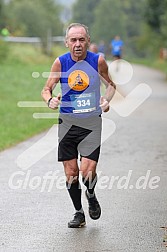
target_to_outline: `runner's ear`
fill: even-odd
[[[89,47],[91,43],[90,38],[89,36],[88,38],[88,47]]]
[[[66,47],[68,47],[68,43],[66,39],[64,42]]]

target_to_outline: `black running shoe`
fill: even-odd
[[[76,212],[74,215],[73,221],[72,219],[68,224],[68,227],[71,228],[79,228],[85,225],[86,225],[85,218],[85,217],[84,213]]]
[[[89,214],[92,219],[95,220],[99,219],[101,215],[101,208],[98,201],[97,200],[96,196],[94,194],[94,197],[90,198],[88,197],[87,192],[86,190],[85,194],[88,201],[89,207]]]

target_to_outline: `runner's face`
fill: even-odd
[[[87,35],[85,30],[84,27],[73,27],[69,30],[68,35],[68,36],[66,40],[66,46],[70,48],[69,49],[71,53],[73,59],[76,60],[81,60],[85,58],[86,57],[87,49],[89,45],[90,41],[90,39]]]

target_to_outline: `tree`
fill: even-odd
[[[140,40],[141,37],[144,32],[145,28],[144,27],[144,11],[146,7],[146,0],[135,1],[133,0],[126,0],[122,2],[123,16],[124,14],[125,29],[126,33],[124,38],[126,43],[126,50],[128,53],[129,54],[134,54],[138,56],[143,56],[144,54],[144,46],[142,49],[143,43],[143,38]]]
[[[2,22],[2,18],[3,8],[2,10],[3,6],[3,2],[4,1],[0,0],[0,27],[1,29]]]
[[[75,2],[72,9],[72,20],[73,22],[77,22],[82,23],[90,27],[91,24],[94,23],[94,11],[97,7],[101,0],[79,0]]]
[[[166,33],[167,29],[167,0],[164,0],[164,11],[160,18],[160,24],[161,22],[160,30],[162,37],[162,46],[167,48],[167,31]]]
[[[95,13],[94,22],[91,27],[93,39],[98,41],[102,39],[108,42],[116,35],[118,34],[121,36],[123,36],[125,32],[124,25],[124,18],[123,13],[121,7],[121,1],[119,0],[116,1],[112,0],[105,0],[101,1],[97,7],[96,6]]]
[[[155,44],[154,49],[154,50],[159,51],[161,47],[166,47],[167,45],[167,32],[166,34],[167,26],[167,0],[162,0],[157,2],[156,0],[147,0],[147,6],[145,14],[145,20],[147,24],[150,29],[150,33],[153,38],[153,43]]]
[[[6,25],[6,21],[5,8],[5,4],[3,0],[0,0],[0,29],[4,28]]]
[[[164,8],[165,2],[165,0],[158,1],[156,0],[148,0],[147,5],[146,14],[145,12],[146,20],[148,24],[155,32],[160,33],[161,25],[161,15],[163,15],[165,10]]]
[[[56,4],[54,0],[36,0],[34,4],[34,0],[25,1],[27,0],[18,1],[20,0],[12,0],[9,4],[8,8],[12,10],[9,15],[9,20],[11,29],[14,35],[15,34],[20,33],[20,35],[25,36],[36,36],[41,38],[42,43],[44,51],[45,52],[46,52],[48,32],[51,31],[52,36],[61,35],[63,30],[63,26],[60,20],[60,15],[59,13],[60,9],[58,5]]]

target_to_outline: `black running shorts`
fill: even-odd
[[[58,161],[63,161],[70,160],[76,158],[78,158],[78,154],[80,154],[81,158],[84,157],[88,158],[97,162],[98,162],[100,152],[101,138],[102,121],[101,116],[97,116],[86,118],[77,119],[67,115],[61,115],[60,113],[59,123],[58,138],[59,136],[58,157]]]

